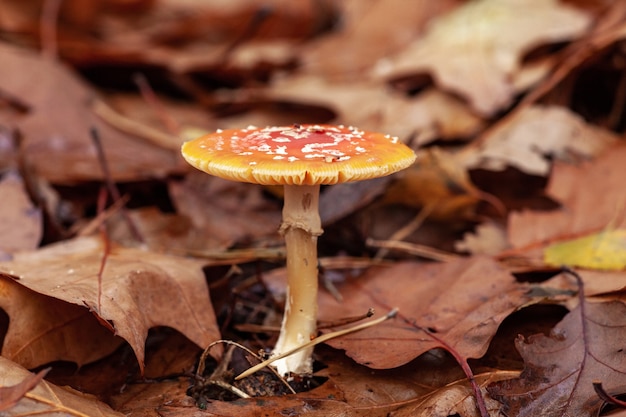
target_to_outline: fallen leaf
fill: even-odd
[[[566,316],[548,336],[541,334],[531,336],[526,340],[520,336],[516,341],[516,345],[525,362],[525,367],[519,378],[494,384],[489,390],[492,396],[504,404],[504,411],[507,415],[556,417],[566,416],[589,417],[598,415],[603,402],[596,394],[592,385],[592,381],[601,381],[608,393],[623,394],[626,390],[626,356],[621,342],[626,336],[626,307],[624,303],[615,301],[606,303],[586,303],[583,309],[580,305]]]
[[[149,145],[136,138],[120,133],[95,116],[89,109],[89,105],[96,97],[96,93],[61,63],[44,59],[33,52],[0,43],[0,89],[10,96],[22,99],[29,109],[16,123],[23,135],[22,152],[39,175],[53,183],[73,183],[77,181],[102,180],[102,171],[99,167],[96,151],[90,137],[90,130],[96,127],[101,137],[105,154],[114,180],[123,181],[161,177],[173,172],[181,171],[180,158],[177,153]],[[63,97],[62,103],[58,98]]]
[[[475,110],[486,117],[509,106],[517,92],[511,82],[511,78],[519,69],[523,54],[542,44],[561,42],[579,37],[590,28],[591,18],[583,11],[554,0],[481,0],[466,3],[449,13],[435,20],[428,28],[425,35],[391,59],[390,63],[379,75],[396,79],[413,76],[420,73],[429,72],[440,87],[459,94],[467,99]]]
[[[467,379],[463,379],[449,384],[439,389],[432,391],[414,403],[404,407],[391,415],[394,417],[446,417],[450,416],[469,417],[481,417],[475,401],[473,391]],[[486,395],[485,387],[490,383],[517,376],[520,372],[512,371],[497,371],[475,376],[477,382],[481,388],[481,392],[485,399],[486,407],[490,417],[500,417],[501,404]]]
[[[473,232],[468,232],[464,234],[462,240],[455,242],[455,250],[470,253],[476,255],[495,255],[501,252],[508,247],[506,233],[503,226],[495,222],[486,222],[478,225]]]
[[[561,209],[549,211],[538,211],[526,210],[510,213],[508,224],[509,241],[514,248],[524,248],[532,245],[539,246],[562,239],[570,239],[577,236],[603,230],[609,225],[616,228],[626,227],[626,218],[623,214],[626,206],[626,196],[624,192],[623,180],[626,176],[626,146],[618,143],[591,161],[575,165],[562,162],[555,162],[546,190],[546,194],[561,204]]]
[[[374,64],[384,65],[384,60],[389,56],[403,49],[419,34],[430,19],[451,9],[460,3],[458,0],[450,0],[433,2],[422,0],[414,3],[412,7],[407,7],[404,0],[373,1],[365,2],[357,0],[340,2],[342,21],[341,27],[316,42],[303,52],[303,71],[335,79],[364,77]]]
[[[23,398],[12,408],[3,412],[2,416],[13,417],[35,415],[58,415],[81,416],[122,417],[122,414],[113,410],[107,405],[97,400],[93,397],[70,388],[62,388],[42,380],[36,387],[24,394]],[[0,387],[6,387],[16,385],[33,375],[25,369],[5,358],[0,356]]]
[[[83,237],[48,246],[38,251],[17,254],[13,261],[0,263],[0,271],[8,281],[13,277],[18,279],[17,283],[46,296],[90,309],[100,319],[110,323],[116,334],[128,341],[135,353],[139,364],[143,367],[145,351],[145,340],[149,329],[156,326],[168,326],[178,330],[199,346],[203,347],[220,338],[202,268],[205,262],[131,248],[113,245],[106,259],[102,277],[102,285],[99,289],[98,276],[105,251],[102,240],[98,237]]]
[[[30,250],[34,249],[38,246],[43,234],[43,225],[42,214],[40,210],[34,206],[25,189],[23,180],[17,173],[13,171],[6,172],[0,181],[0,195],[2,195],[2,203],[0,206],[0,252],[11,253],[21,250]]]
[[[95,361],[110,354],[124,342],[108,329],[100,325],[96,317],[86,308],[40,294],[18,283],[13,279],[0,274],[0,306],[9,317],[9,326],[4,338],[2,349],[2,356],[30,369],[46,364],[62,360],[74,362],[79,366]]]
[[[607,230],[591,235],[553,244],[544,249],[544,260],[548,265],[557,266],[568,266],[602,270],[622,270],[626,268],[626,229],[619,229],[617,230]]]
[[[194,234],[200,238],[204,250],[220,248],[226,248],[237,242],[267,237],[278,237],[277,233],[281,220],[281,211],[279,203],[273,203],[262,196],[263,187],[224,180],[199,172],[195,172],[188,175],[183,182],[169,182],[169,188],[173,203],[180,215],[187,217],[193,226]]]
[[[592,158],[602,153],[618,141],[618,137],[609,131],[587,123],[578,115],[567,109],[555,106],[541,106],[537,105],[525,108],[514,116],[497,125],[479,140],[462,151],[465,167],[501,171],[510,166],[532,175],[548,176],[553,160],[569,161]]]
[[[363,274],[337,286],[344,299],[340,302],[327,292],[321,292],[319,299],[319,320],[328,321],[359,315],[373,307],[379,314],[383,314],[395,307],[399,308],[398,317],[375,327],[327,342],[332,347],[345,350],[347,355],[359,363],[375,369],[387,369],[403,365],[433,348],[453,349],[464,358],[478,358],[484,354],[501,321],[518,308],[531,300],[526,294],[528,287],[517,282],[505,269],[489,258],[476,257],[442,264],[425,264],[413,262],[402,262],[389,267],[372,267]],[[273,294],[284,294],[284,269],[262,276]]]
[[[23,398],[26,393],[30,391],[41,382],[50,369],[50,367],[41,371],[36,374],[32,374],[17,384],[12,386],[4,386],[0,387],[0,411],[6,411],[13,407]]]

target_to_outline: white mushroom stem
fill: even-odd
[[[284,191],[283,221],[280,232],[284,234],[287,254],[287,286],[285,310],[280,334],[273,354],[279,354],[295,348],[315,338],[317,334],[317,306],[318,278],[317,237],[322,234],[321,223],[318,210],[319,192],[319,185],[310,186],[286,185]],[[282,376],[289,373],[307,374],[312,372],[312,347],[276,361],[274,365]]]

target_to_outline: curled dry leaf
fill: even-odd
[[[34,206],[25,190],[23,181],[17,173],[10,171],[4,175],[0,181],[0,194],[2,197],[2,203],[0,206],[0,252],[11,253],[21,250],[30,250],[34,249],[39,245],[43,232],[42,214],[40,210]]]
[[[32,390],[28,391],[18,403],[10,409],[3,412],[3,416],[10,417],[17,416],[44,415],[87,416],[114,417],[120,417],[124,415],[113,410],[107,405],[90,396],[70,388],[62,388],[45,381],[41,381]],[[5,358],[0,357],[0,387],[7,387],[16,385],[34,376],[29,371]]]
[[[510,166],[532,175],[548,176],[551,166],[550,158],[564,161],[595,157],[618,141],[618,137],[609,131],[587,123],[579,116],[567,109],[555,106],[535,106],[528,107],[517,113],[514,117],[508,118],[491,130],[478,141],[468,147],[462,152],[465,165],[471,168],[480,168],[497,171],[501,171]]]
[[[568,314],[556,327],[549,336],[542,334],[532,336],[525,340],[522,336],[516,340],[516,346],[525,361],[525,367],[519,378],[497,383],[489,389],[492,396],[503,403],[506,415],[513,415],[522,417],[539,415],[549,417],[573,416],[588,417],[597,416],[603,403],[594,390],[592,381],[601,381],[606,391],[615,394],[624,394],[626,385],[626,355],[621,341],[626,337],[626,306],[623,302],[615,301],[604,303],[587,303],[584,309],[579,306]]]
[[[528,303],[527,286],[519,283],[504,269],[489,258],[476,257],[442,264],[423,264],[412,262],[404,262],[388,267],[373,267],[363,274],[337,287],[344,299],[340,303],[330,294],[322,292],[319,300],[320,320],[329,321],[355,316],[373,307],[380,314],[384,314],[393,307],[399,307],[397,318],[363,331],[327,342],[330,346],[345,350],[347,355],[359,363],[375,369],[393,368],[405,364],[429,350],[435,348],[454,349],[463,358],[478,358],[484,354],[501,321],[519,307]],[[277,293],[284,292],[281,276],[277,272],[264,277],[270,288]]]
[[[116,334],[126,340],[134,350],[141,367],[143,367],[146,337],[149,329],[156,326],[169,326],[179,331],[199,346],[204,347],[220,337],[202,269],[204,262],[137,249],[113,245],[105,259],[105,248],[100,237],[84,237],[52,245],[38,251],[17,254],[13,261],[0,263],[0,272],[8,279],[14,277],[18,279],[17,283],[40,294],[72,304],[89,308],[100,320],[108,322]],[[102,284],[100,293],[98,274],[103,260]]]
[[[393,78],[409,77],[425,72],[430,72],[440,87],[456,92],[467,99],[475,110],[481,114],[488,116],[510,105],[516,93],[511,77],[519,70],[522,55],[539,45],[566,41],[580,36],[588,30],[592,19],[584,12],[556,0],[525,0],[521,1],[481,0],[468,3],[437,19],[429,27],[426,34],[396,56],[382,75]]]

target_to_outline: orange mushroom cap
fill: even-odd
[[[391,174],[410,166],[415,160],[415,153],[395,137],[378,133],[365,132],[353,127],[325,125],[295,125],[287,127],[274,127],[221,130],[182,144],[182,154],[189,164],[212,175],[231,180],[269,185],[308,185],[331,184],[375,178]]]

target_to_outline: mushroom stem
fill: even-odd
[[[319,185],[308,186],[304,185],[286,185],[284,192],[283,222],[280,231],[284,234],[287,256],[287,286],[285,310],[280,334],[273,354],[279,354],[295,348],[313,339],[317,333],[317,303],[318,281],[317,237],[322,234],[321,223],[318,210],[319,192]],[[292,373],[299,374],[312,373],[312,347],[278,360],[274,364],[281,375]]]

